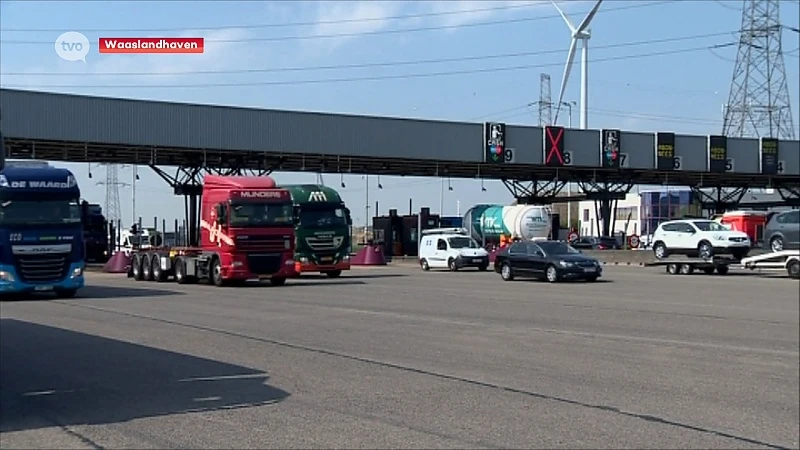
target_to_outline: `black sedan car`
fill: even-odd
[[[602,274],[602,266],[597,260],[588,257],[564,242],[554,241],[542,241],[532,242],[516,242],[500,251],[496,256],[494,266],[495,270],[506,281],[510,281],[517,277],[529,277],[542,278],[550,282],[556,282],[567,279],[580,279],[588,281],[596,281]]]

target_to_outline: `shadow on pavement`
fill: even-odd
[[[57,425],[104,424],[122,422],[135,419],[191,412],[259,406],[278,402],[289,396],[288,392],[266,385],[268,375],[258,370],[57,328],[3,318],[0,322],[0,432],[19,431]]]
[[[391,278],[408,277],[408,274],[388,273],[363,273],[350,271],[343,273],[340,278],[332,279],[326,275],[318,274],[302,274],[299,279],[318,280],[340,280],[363,279],[372,279]]]
[[[82,299],[98,299],[121,298],[144,297],[152,297],[178,295],[187,295],[183,292],[162,289],[133,287],[132,286],[118,287],[105,285],[101,286],[95,285],[88,285],[79,292],[77,298]]]

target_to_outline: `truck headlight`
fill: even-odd
[[[4,271],[0,271],[0,281],[10,282],[14,282],[16,280],[15,279],[14,275],[10,272]]]
[[[76,278],[82,276],[83,272],[83,269],[80,267],[76,267],[78,268],[74,268],[71,274],[71,278]]]
[[[350,260],[350,256],[351,255],[347,254],[343,256],[342,260],[346,262],[349,262]]]

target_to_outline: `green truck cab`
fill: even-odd
[[[349,270],[351,245],[350,227],[352,223],[350,212],[339,195],[334,189],[320,185],[286,185],[281,187],[289,191],[298,213],[299,220],[295,229],[295,270],[298,274],[305,272],[320,272],[332,277],[339,277],[343,270]]]

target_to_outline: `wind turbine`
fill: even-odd
[[[571,31],[572,37],[567,59],[564,71],[553,123],[557,123],[558,117],[563,100],[565,90],[573,64],[578,41],[581,40],[581,80],[580,103],[579,107],[580,129],[587,129],[588,125],[588,43],[591,36],[591,33],[588,27],[591,21],[596,14],[603,0],[598,0],[594,6],[586,16],[579,26],[575,27],[555,1],[551,0],[552,3],[558,11]]]

